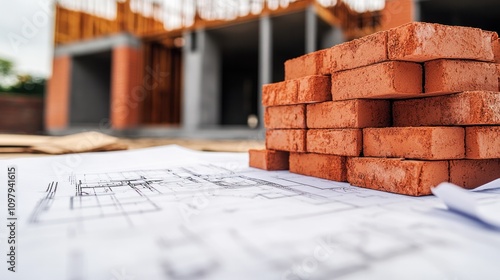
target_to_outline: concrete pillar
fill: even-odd
[[[197,36],[196,31],[191,32],[185,32],[183,37],[185,42],[183,49],[183,79],[182,84],[184,85],[183,88],[182,118],[181,118],[183,129],[194,129],[198,127],[198,118],[197,105],[199,102],[199,97],[201,86],[201,67],[199,66],[200,62],[201,53],[198,49],[198,40],[194,38]]]
[[[183,79],[184,90],[183,95],[183,109],[182,124],[184,129],[193,130],[205,127],[215,126],[219,124],[220,108],[220,98],[221,88],[220,84],[221,66],[220,52],[216,43],[204,29],[201,29],[193,32],[186,32],[184,35],[185,43],[183,51],[183,64],[184,68]]]
[[[258,100],[259,108],[259,126],[263,128],[264,114],[264,108],[262,105],[262,86],[272,82],[272,68],[273,64],[272,49],[273,45],[272,38],[272,23],[271,19],[268,15],[264,15],[260,17],[259,26],[259,90]]]
[[[310,5],[306,8],[305,13],[305,52],[308,53],[313,52],[317,50],[317,35],[318,31],[317,24],[317,17],[314,5]]]

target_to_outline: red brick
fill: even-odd
[[[267,170],[288,170],[289,164],[289,154],[288,152],[269,150],[258,150],[251,149],[249,152],[249,166],[252,167]]]
[[[466,142],[466,158],[473,159],[487,159],[500,158],[500,126],[482,126],[480,127],[467,127],[465,131],[466,137],[465,144]]]
[[[332,96],[333,100],[344,100],[360,98],[399,98],[420,96],[422,92],[422,79],[423,74],[421,65],[416,63],[406,62],[389,61],[349,70],[338,72],[332,74]]]
[[[468,189],[475,188],[482,185],[494,180],[500,178],[500,159],[472,160],[456,160],[450,161],[450,182],[457,185]]]
[[[286,151],[299,152],[306,152],[306,130],[300,129],[273,129],[266,132],[266,149]]]
[[[485,53],[484,42],[484,37],[482,31],[477,28],[454,26],[450,26],[428,23],[414,22],[389,30],[388,41],[388,59],[394,60],[422,62],[437,59],[447,58],[452,59],[461,59],[482,60],[491,61],[492,53]]]
[[[307,128],[354,128],[377,127],[391,126],[391,106],[389,101],[385,100],[366,100],[354,99],[356,100],[334,101],[307,105]]]
[[[300,103],[314,103],[328,101],[332,100],[331,91],[331,78],[328,76],[308,76],[303,78],[298,79],[299,84],[297,101],[300,105]]]
[[[465,133],[463,128],[459,127],[391,127],[387,128],[368,128],[363,130],[363,155],[369,157],[385,157],[415,159],[436,160],[457,159],[461,159],[465,157]]]
[[[498,91],[500,91],[500,64],[496,64],[497,70],[497,75],[498,79],[499,87]]]
[[[308,76],[302,78],[269,84],[263,86],[262,103],[265,106],[292,105],[297,104],[321,102],[331,100],[330,86],[330,78],[327,76]]]
[[[330,73],[356,68],[373,64],[387,60],[387,31],[382,31],[367,36],[334,46],[332,48],[326,49],[325,56],[325,64]]]
[[[308,153],[329,154],[343,156],[360,156],[362,150],[363,142],[362,138],[363,134],[361,129],[313,129],[307,131],[306,144]]]
[[[341,182],[346,181],[346,158],[341,156],[316,154],[310,153],[290,153],[290,172],[310,176]]]
[[[112,54],[111,92],[111,108],[110,113],[111,125],[113,129],[122,129],[134,127],[139,123],[139,111],[141,107],[135,95],[142,84],[142,68],[141,50],[127,46],[119,46],[113,49]]]
[[[495,63],[500,63],[500,39],[496,39],[492,44],[492,49],[494,53]]]
[[[306,105],[301,104],[299,105],[293,105],[279,106],[267,107],[265,110],[265,114],[264,119],[265,127],[274,129],[279,128],[306,128]]]
[[[262,92],[262,104],[265,106],[274,106],[281,105],[296,104],[296,97],[298,90],[298,84],[297,80],[289,80],[291,81],[286,81],[270,84],[263,85]]]
[[[430,188],[439,184],[439,183],[448,181],[448,161],[421,161],[397,159],[377,158],[371,158],[367,157],[363,158],[358,157],[347,159],[347,179],[349,183],[356,186],[407,195],[418,196],[431,194]]]
[[[500,93],[496,92],[480,91],[470,91],[461,93],[450,95],[408,100],[394,101],[393,106],[393,120],[394,126],[422,126],[445,125],[489,125],[500,124]]]
[[[53,62],[52,77],[48,83],[45,106],[45,127],[49,130],[55,130],[67,128],[69,121],[69,113],[71,78],[71,57],[67,56],[59,56],[54,58]]]
[[[495,61],[495,52],[494,45],[498,39],[498,35],[496,32],[488,31],[484,31],[483,29],[482,33],[483,41],[483,55],[484,57],[480,60],[489,61]]]
[[[425,93],[440,94],[461,92],[465,91],[480,90],[497,91],[499,85],[495,64],[491,63],[461,60],[444,60],[443,59],[426,62],[424,67],[425,75]]]
[[[319,75],[328,74],[328,71],[324,67],[324,62],[325,50],[321,50],[319,51],[313,52],[296,58],[285,61],[284,66],[285,76],[285,80],[288,80],[300,78],[313,75]]]

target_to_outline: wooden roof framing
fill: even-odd
[[[190,24],[182,20],[180,26],[174,29],[167,30],[164,23],[154,15],[162,14],[165,8],[158,4],[152,6],[153,11],[151,15],[145,15],[140,12],[131,10],[130,0],[116,2],[116,16],[112,19],[96,15],[87,11],[73,9],[65,7],[61,4],[56,4],[55,44],[62,44],[123,32],[128,32],[147,41],[164,42],[171,45],[170,39],[180,36],[184,31],[202,28],[210,28],[247,21],[258,18],[261,14],[278,15],[305,9],[308,5],[315,5],[318,15],[329,24],[342,27],[347,38],[352,39],[374,32],[380,25],[381,11],[360,13],[356,12],[343,2],[339,0],[334,7],[324,7],[314,0],[295,0],[285,7],[281,6],[271,9],[264,0],[247,0],[251,1],[261,1],[262,9],[258,14],[250,13],[229,19],[207,19],[200,16],[199,9],[195,8],[194,21]]]

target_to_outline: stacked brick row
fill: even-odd
[[[290,172],[337,181],[345,181],[357,186],[409,195],[430,195],[430,188],[444,181],[449,181],[465,188],[472,188],[500,177],[500,42],[496,33],[473,28],[423,23],[411,23],[386,31],[380,32],[352,41],[290,60],[285,63],[285,81],[263,86],[262,102],[265,107],[266,150],[250,150],[250,166],[271,170],[289,169]]]

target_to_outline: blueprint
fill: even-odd
[[[93,153],[0,161],[0,220],[7,225],[16,218],[15,233],[3,224],[0,228],[1,279],[103,279],[107,280],[148,279],[498,279],[500,272],[500,231],[446,210],[444,203],[434,196],[416,198],[354,187],[347,184],[298,175],[284,171],[269,172],[248,167],[247,154],[195,152],[175,145],[141,150],[101,153]],[[471,193],[478,204],[500,206],[500,189]],[[8,197],[9,168],[15,168],[15,216],[9,210]],[[8,270],[11,251],[9,240],[13,235],[15,240],[15,272]]]

